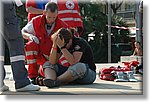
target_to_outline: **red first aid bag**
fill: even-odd
[[[116,76],[111,72],[116,71],[122,71],[122,72],[126,71],[130,71],[130,68],[126,67],[121,67],[120,66],[116,67],[102,68],[99,72],[99,78],[102,80],[114,81],[116,78]]]

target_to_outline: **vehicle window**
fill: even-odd
[[[128,51],[132,50],[132,47],[129,45],[121,45],[119,46],[122,51]]]

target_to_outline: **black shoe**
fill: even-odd
[[[43,81],[46,87],[47,86],[49,88],[57,87],[60,86],[60,81],[48,79],[44,79]]]
[[[38,76],[34,78],[31,78],[31,83],[35,85],[44,86],[44,81],[43,83],[44,77]]]

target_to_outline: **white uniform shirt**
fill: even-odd
[[[33,35],[36,35],[33,25],[33,20],[31,20],[31,21],[27,23],[27,24],[22,30],[28,31],[26,32]]]
[[[27,23],[27,24],[22,30],[28,31],[26,32],[33,35],[36,35],[33,25],[33,20],[31,20],[31,21]],[[46,31],[48,35],[50,35],[54,28],[55,24],[55,22],[54,22],[51,27],[51,29],[47,29],[47,23],[45,26]]]

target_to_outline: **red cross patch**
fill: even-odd
[[[67,8],[70,9],[74,9],[75,6],[72,0],[67,0],[66,5]]]

